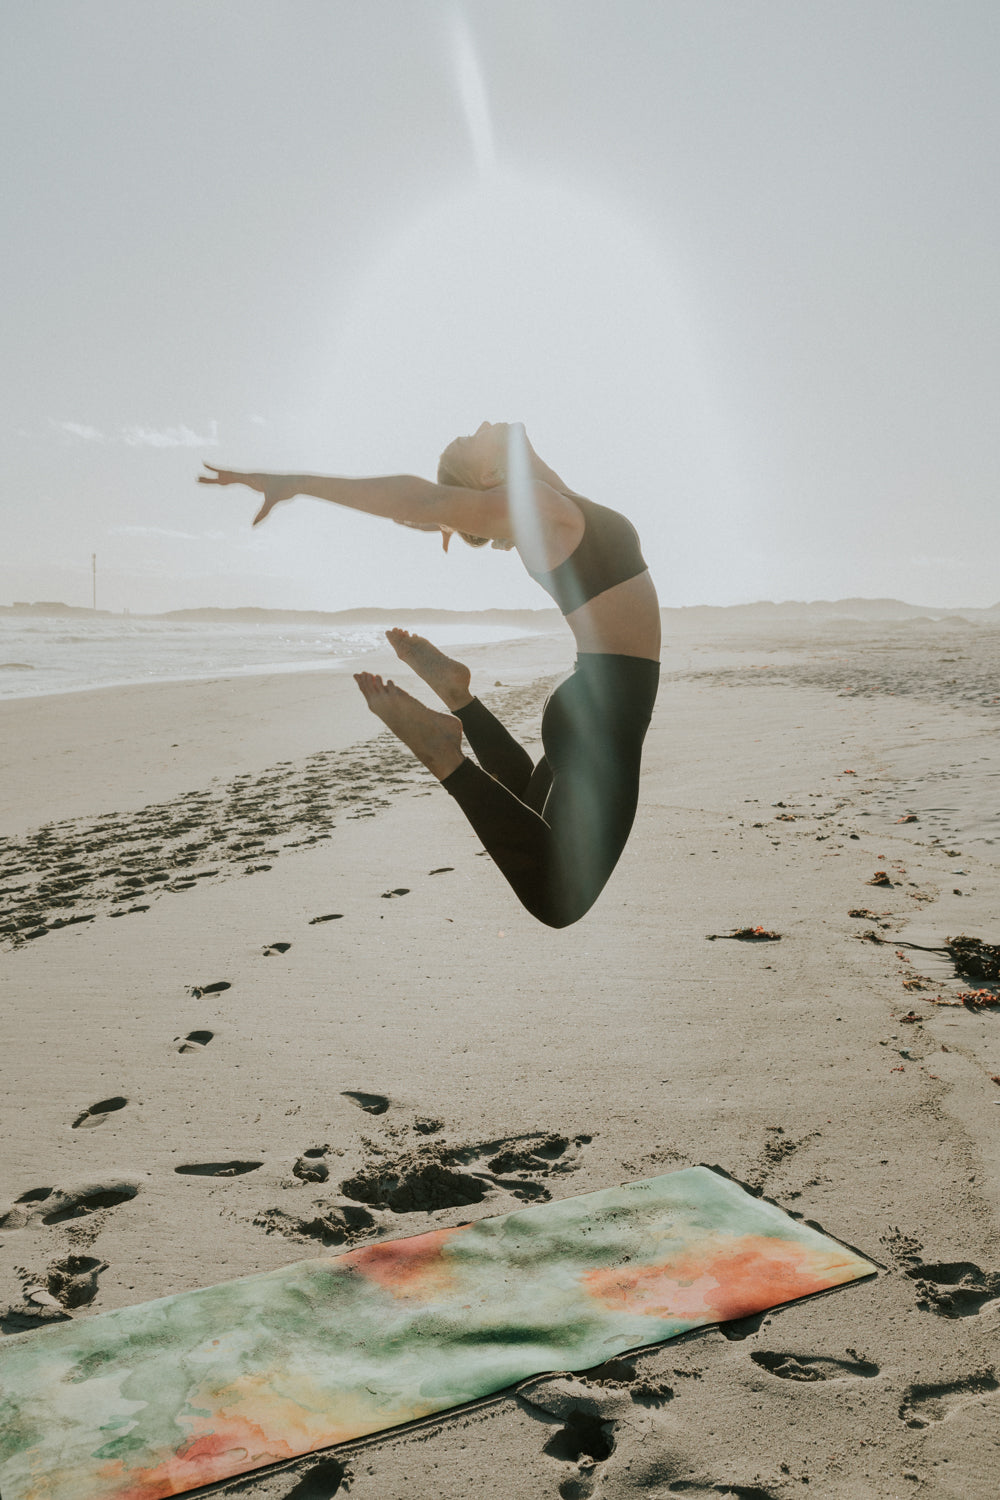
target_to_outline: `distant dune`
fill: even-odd
[[[155,618],[207,623],[228,621],[246,623],[309,624],[344,626],[390,623],[459,623],[472,621],[483,624],[513,625],[532,630],[549,630],[561,619],[556,609],[525,610],[495,609],[460,611],[440,609],[395,608],[388,606],[362,608],[340,611],[314,611],[272,610],[250,607],[236,609],[204,608],[170,611]]]
[[[832,601],[764,601],[726,606],[701,605],[662,608],[663,624],[670,629],[715,629],[747,624],[760,625],[829,620],[880,622],[957,619],[973,622],[1000,624],[1000,602],[988,608],[915,606],[892,598],[850,598]],[[135,614],[131,617],[206,623],[308,624],[340,626],[379,624],[448,623],[478,622],[484,624],[509,625],[528,630],[546,631],[557,627],[561,616],[554,608],[462,610],[402,608],[383,606],[334,611],[269,609],[256,607],[228,608],[204,606],[155,614]],[[49,601],[19,602],[0,606],[0,615],[122,618],[113,612]]]
[[[950,619],[974,622],[1000,624],[1000,603],[988,608],[960,607],[951,609],[913,605],[891,598],[849,598],[835,601],[759,601],[748,604],[725,606],[704,605],[661,609],[665,627],[695,630],[726,628],[743,624],[761,626],[800,622],[818,623],[823,621],[862,622],[876,623]]]
[[[31,603],[17,601],[11,605],[0,605],[0,614],[26,616],[24,615],[49,617],[80,616],[112,618],[112,612],[104,610],[97,610],[87,607],[67,605],[59,602],[43,601]]]

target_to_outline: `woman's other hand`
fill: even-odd
[[[263,502],[251,523],[256,526],[266,518],[274,507],[284,501],[293,498],[299,491],[291,476],[225,470],[206,463],[204,467],[211,470],[211,474],[198,476],[198,483],[225,486],[233,484],[243,484],[263,495]]]

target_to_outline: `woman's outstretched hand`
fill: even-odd
[[[265,519],[276,505],[295,496],[298,492],[293,480],[287,476],[258,473],[248,473],[217,468],[205,462],[204,467],[212,471],[210,475],[198,475],[198,482],[202,484],[219,485],[243,484],[263,495],[263,502],[251,523],[255,526]]]

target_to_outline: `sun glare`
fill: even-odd
[[[320,322],[303,386],[303,407],[314,412],[317,459],[338,472],[434,472],[437,454],[455,434],[474,431],[482,420],[524,422],[537,449],[576,487],[619,504],[636,520],[650,554],[693,559],[738,529],[743,506],[722,402],[709,375],[692,294],[666,252],[621,203],[586,186],[498,162],[489,96],[473,35],[457,7],[450,15],[449,71],[478,173],[472,185],[436,201],[374,252],[323,331]]]
[[[457,7],[451,15],[451,55],[462,109],[480,178],[487,178],[497,166],[492,119],[486,86],[476,47],[464,15]]]
[[[519,422],[511,423],[507,432],[506,474],[508,498],[515,539],[523,556],[533,558],[543,555],[542,535],[537,508],[535,504],[530,459],[524,425]]]
[[[698,545],[706,509],[725,502],[725,422],[709,387],[682,286],[667,259],[618,205],[561,182],[498,170],[490,180],[437,202],[374,255],[324,334],[319,328],[305,375],[302,404],[315,408],[317,458],[337,472],[432,471],[439,451],[458,433],[475,431],[481,421],[523,421],[538,451],[581,491],[601,493],[630,511],[651,546],[660,530],[673,548]]]

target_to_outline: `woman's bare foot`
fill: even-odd
[[[385,631],[387,639],[399,658],[433,689],[449,709],[454,710],[467,706],[472,700],[470,688],[472,674],[467,666],[447,656],[425,638],[400,628]]]
[[[385,681],[378,675],[362,672],[353,675],[369,707],[438,779],[442,780],[460,766],[464,759],[461,747],[463,727],[458,719],[427,707],[391,681]]]

